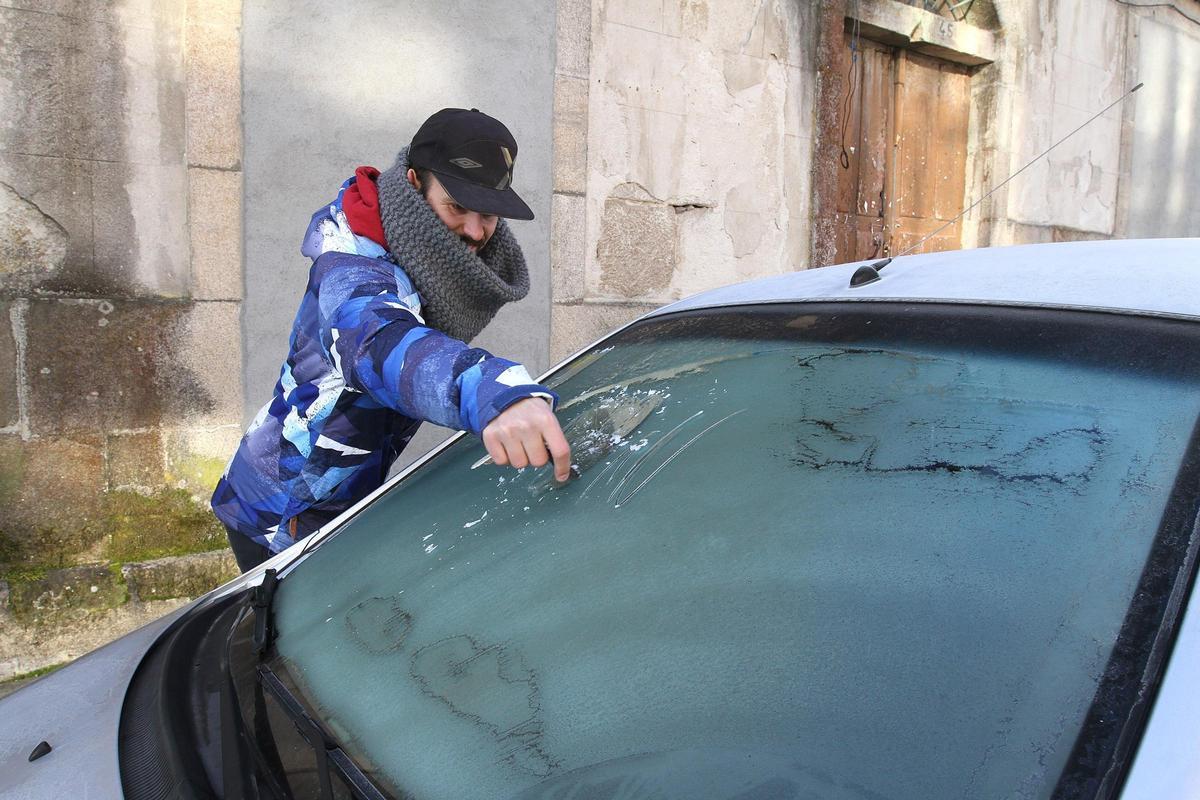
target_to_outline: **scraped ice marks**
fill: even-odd
[[[373,597],[354,606],[345,616],[345,623],[353,638],[370,653],[383,654],[400,649],[412,627],[412,617],[400,607],[397,598],[393,597]]]
[[[1056,402],[1003,369],[973,367],[957,359],[884,350],[846,348],[809,354],[797,359],[799,412],[790,426],[795,446],[791,459],[795,465],[815,469],[852,468],[875,474],[928,473],[969,476],[1031,487],[1059,487],[1081,492],[1109,448],[1109,439],[1095,410]]]
[[[664,469],[685,451],[714,429],[747,410],[744,408],[727,414],[701,430],[671,452],[664,451],[662,460],[637,484],[622,495],[622,491],[635,473],[661,448],[668,443],[691,422],[701,417],[703,410],[696,412],[662,436],[646,453],[638,458],[620,480],[610,494],[609,501],[613,503],[615,508],[619,508],[625,504],[644,488]]]
[[[454,714],[484,729],[499,745],[499,761],[541,777],[548,776],[557,765],[542,748],[543,730],[539,692],[534,672],[525,665],[521,656],[502,645],[483,645],[465,634],[446,638],[417,650],[411,660],[411,675],[425,693],[447,705]]]
[[[576,416],[562,431],[572,447],[572,477],[579,477],[607,458],[614,450],[629,444],[627,437],[641,426],[649,416],[661,407],[666,395],[658,390],[628,392],[621,390],[602,398]],[[534,497],[540,497],[550,491],[568,485],[556,481],[550,470],[543,470],[546,474],[531,484],[530,491]]]
[[[910,422],[907,431],[893,425],[885,437],[873,432],[890,428],[877,420],[835,419],[802,419],[797,422],[796,453],[792,462],[808,468],[853,467],[874,474],[918,473],[969,474],[1005,482],[1050,485],[1072,488],[1087,482],[1107,448],[1108,438],[1097,422],[1089,420],[1077,426],[1029,431],[1028,425],[1007,427],[994,422],[971,421],[971,437],[964,438],[957,435],[964,425],[942,418]]]

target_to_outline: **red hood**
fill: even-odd
[[[368,238],[387,249],[387,244],[381,221],[376,180],[380,173],[378,169],[368,166],[359,166],[355,172],[356,181],[345,190],[342,199],[342,208],[353,233]]]

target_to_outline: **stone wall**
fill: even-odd
[[[807,262],[810,222],[810,170],[816,26],[815,5],[777,0],[749,3],[732,0],[674,0],[647,4],[630,0],[560,1],[556,95],[553,353],[559,358],[645,311],[687,294],[738,280],[803,268]]]
[[[222,546],[220,528],[195,500],[206,497],[239,436],[242,401],[240,368],[241,238],[240,1],[129,0],[101,3],[49,0],[0,6],[0,199],[0,572],[14,594],[46,577],[47,571],[82,563],[111,564]]]
[[[1198,214],[1186,190],[1200,178],[1200,125],[1195,124],[1200,53],[1200,1],[1184,0],[1142,8],[1115,0],[1033,3],[1026,0],[978,0],[953,12],[930,13],[921,0],[755,0],[558,0],[552,235],[552,357],[557,361],[639,314],[675,298],[720,285],[830,262],[815,203],[837,184],[829,148],[840,127],[845,75],[829,71],[832,49],[842,47],[846,19],[857,18],[865,36],[972,68],[965,205],[983,197],[1027,165],[1025,171],[969,212],[962,222],[963,247],[1110,237],[1196,235]],[[1038,156],[1141,80],[1148,85],[1042,158]]]
[[[177,610],[214,587],[238,575],[237,565],[229,549],[215,551],[116,565],[93,564],[49,570],[35,577],[23,576],[14,581],[0,580],[0,697],[4,682],[66,663],[167,613]]]
[[[1194,66],[1200,63],[1200,1],[1184,0],[1142,8],[1115,0],[1077,0],[1047,4],[1008,0],[994,0],[994,22],[1000,35],[995,61],[973,77],[969,199],[979,198],[1025,167],[1024,171],[968,215],[964,227],[964,247],[1116,237],[1121,238],[1196,235],[1198,218],[1182,187],[1195,184],[1200,156],[1200,133],[1195,122],[1198,85]],[[1141,81],[1146,87],[1114,106],[1077,133],[1073,131]],[[1044,157],[1036,157],[1067,136]]]
[[[1142,80],[1146,86],[1131,98],[1134,112],[1125,116],[1126,131],[1124,161],[1130,180],[1123,185],[1118,210],[1118,223],[1125,236],[1200,236],[1200,206],[1195,197],[1200,181],[1200,2],[1192,2],[1187,16],[1168,6],[1130,11],[1127,39],[1132,49],[1136,44],[1136,57],[1126,58],[1126,86]]]

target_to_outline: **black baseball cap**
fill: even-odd
[[[511,187],[514,163],[517,155],[517,143],[505,125],[477,109],[445,108],[435,113],[423,123],[413,138],[409,150],[409,166],[431,170],[436,175],[456,202],[465,208],[481,213],[522,220],[534,219],[533,212]]]

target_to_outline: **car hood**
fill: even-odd
[[[58,800],[67,796],[84,800],[117,798],[123,796],[118,758],[118,733],[123,702],[135,672],[152,646],[175,621],[236,592],[261,584],[265,568],[282,568],[304,554],[303,541],[178,610],[148,624],[88,654],[0,700],[0,797],[27,800]],[[42,740],[53,750],[31,763],[29,756]]]
[[[117,754],[117,736],[123,700],[134,672],[153,642],[177,617],[186,612],[185,608],[151,623],[83,657],[0,700],[0,796],[36,799],[46,798],[114,798],[122,795]],[[53,750],[35,761],[29,761],[30,754],[41,741],[47,741]]]

